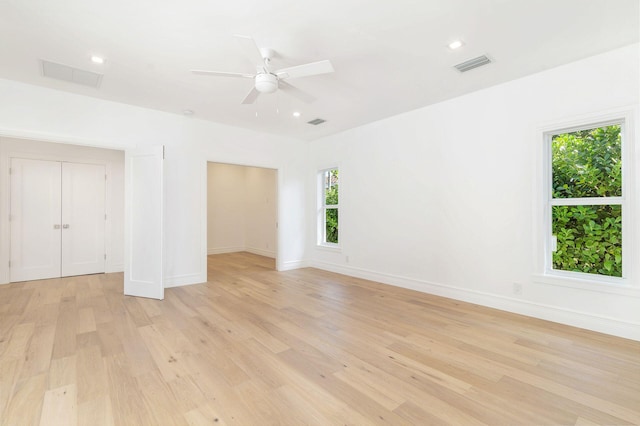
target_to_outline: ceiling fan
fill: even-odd
[[[279,89],[305,102],[309,103],[315,100],[313,96],[297,88],[284,80],[335,72],[330,60],[325,60],[296,66],[288,67],[273,71],[270,68],[271,61],[275,54],[274,50],[267,48],[259,48],[251,36],[235,35],[236,38],[244,44],[253,58],[258,61],[257,69],[255,74],[243,73],[225,72],[202,70],[190,70],[195,74],[228,77],[249,78],[254,79],[254,86],[248,94],[243,98],[242,104],[253,104],[261,93],[273,93]]]

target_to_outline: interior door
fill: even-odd
[[[61,264],[62,276],[70,276],[100,273],[105,273],[105,165],[73,163],[62,162],[62,207],[61,211],[62,235],[62,251]]]
[[[13,158],[11,162],[10,205],[10,278],[12,282],[60,277],[61,271],[61,223],[60,219],[61,203],[61,162]]]
[[[125,152],[125,269],[124,294],[159,299],[164,299],[163,262],[163,167],[164,148],[159,146]]]

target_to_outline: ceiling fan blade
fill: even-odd
[[[194,74],[203,75],[208,75],[226,77],[252,78],[256,77],[253,74],[241,73],[223,72],[203,70],[192,70],[190,71]]]
[[[254,39],[250,36],[235,34],[233,34],[241,45],[245,53],[254,65],[264,65],[264,59],[261,52]]]
[[[286,93],[306,103],[310,103],[315,102],[316,98],[310,94],[292,85],[285,81],[279,81],[279,88]]]
[[[275,72],[279,79],[292,78],[296,78],[334,72],[334,68],[329,60],[320,61],[291,67],[281,69]]]
[[[253,104],[257,99],[260,93],[254,86],[251,91],[247,94],[241,103],[244,104]]]

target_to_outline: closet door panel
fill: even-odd
[[[164,298],[163,261],[163,202],[164,149],[161,145],[126,151],[125,156],[126,176],[125,195],[125,256],[124,291],[125,295],[162,299]]]
[[[62,168],[62,276],[71,276],[105,272],[105,165],[70,163],[64,162]]]
[[[60,277],[61,235],[61,223],[60,219],[61,205],[61,162],[13,158],[11,162],[10,205],[10,247],[11,259],[10,278],[12,282]]]

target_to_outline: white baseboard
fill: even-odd
[[[246,247],[223,247],[219,248],[209,248],[207,249],[207,253],[208,255],[229,253],[240,252],[247,250],[244,248]]]
[[[621,337],[640,341],[640,323],[616,319],[532,302],[504,296],[410,278],[353,267],[349,267],[316,260],[309,262],[309,266],[324,270],[404,288],[485,306],[514,313],[577,327]]]
[[[194,273],[192,274],[188,274],[176,276],[169,277],[165,277],[164,282],[164,287],[167,288],[182,286],[186,285],[197,284],[206,282],[206,275],[204,279],[200,273]],[[118,270],[115,264],[110,270],[104,273],[116,273],[123,272],[124,268],[122,267]],[[10,283],[0,283],[0,285]]]
[[[257,248],[246,247],[244,251],[254,254],[271,258],[276,258],[276,253],[272,251],[268,250],[265,250]]]
[[[242,252],[247,252],[267,257],[274,258],[276,257],[276,253],[274,251],[259,249],[261,248],[243,247],[222,247],[220,248],[207,248],[207,254],[209,255],[229,253]]]
[[[206,283],[206,275],[203,280],[203,276],[199,273],[194,273],[190,274],[187,274],[169,277],[165,277],[164,282],[164,288],[169,288],[183,286],[188,285]]]
[[[309,266],[308,262],[301,260],[297,261],[292,261],[282,262],[278,271],[285,271],[297,269],[304,268]],[[323,268],[318,268],[321,269]]]
[[[118,263],[120,264],[115,264],[111,265],[107,268],[106,273],[112,273],[123,272],[124,270],[124,264],[122,263]]]

